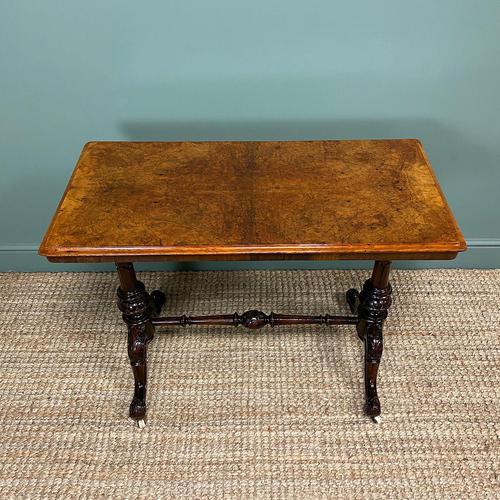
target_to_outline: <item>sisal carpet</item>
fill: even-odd
[[[149,423],[144,430],[137,429],[126,416],[132,392],[132,378],[126,351],[126,333],[115,304],[116,277],[111,273],[0,274],[0,331],[3,343],[0,417],[2,423],[0,497],[227,498],[499,498],[499,366],[500,270],[435,270],[393,272],[394,301],[385,330],[385,350],[378,379],[384,421],[378,426],[363,416],[362,347],[351,327],[282,327],[251,332],[242,328],[178,327],[161,330],[149,349]],[[367,271],[260,271],[250,272],[149,273],[139,275],[149,289],[160,287],[168,296],[167,313],[217,313],[259,308],[267,312],[347,313],[342,292],[365,281]]]

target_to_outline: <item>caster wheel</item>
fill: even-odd
[[[141,429],[145,428],[146,424],[145,420],[143,419],[135,421],[137,422],[137,426]]]
[[[380,424],[382,421],[382,417],[383,416],[380,415],[372,417],[373,422],[377,424]]]

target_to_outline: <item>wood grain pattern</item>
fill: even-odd
[[[39,253],[55,261],[208,260],[256,260],[277,258],[324,259],[381,259],[452,258],[466,247],[463,237],[443,196],[419,140],[396,140],[260,142],[92,142],[85,146],[68,186],[40,248]]]

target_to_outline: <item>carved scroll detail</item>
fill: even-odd
[[[377,288],[373,286],[371,280],[367,280],[364,284],[359,297],[360,303],[358,307],[358,315],[363,319],[374,322],[378,321],[382,321],[386,319],[388,314],[388,309],[392,302],[391,296],[392,290],[390,283],[386,288]]]
[[[123,319],[127,325],[133,325],[143,323],[149,319],[151,315],[151,307],[149,295],[146,293],[144,283],[137,281],[136,289],[132,291],[123,291],[120,287],[117,289],[118,303],[117,301],[118,307],[122,314]]]

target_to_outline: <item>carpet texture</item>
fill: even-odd
[[[254,332],[242,328],[198,327],[160,329],[149,349],[148,427],[141,431],[126,417],[132,393],[132,378],[126,351],[126,332],[115,304],[116,277],[111,273],[0,274],[0,328],[3,350],[0,417],[2,422],[0,497],[236,498],[499,498],[499,395],[500,270],[433,270],[429,271],[396,271],[392,273],[393,302],[385,330],[385,348],[379,375],[379,392],[384,420],[379,426],[363,416],[362,347],[352,326],[334,327],[314,326],[267,328]],[[343,291],[364,281],[367,271],[247,271],[240,272],[138,273],[148,289],[161,288],[167,295],[166,314],[189,313],[214,314],[258,308],[266,312],[347,313]]]

